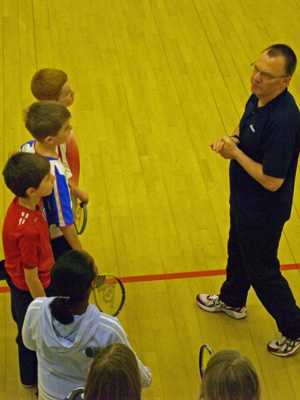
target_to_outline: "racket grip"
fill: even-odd
[[[89,347],[85,349],[85,353],[88,358],[95,358],[101,349],[101,347]]]

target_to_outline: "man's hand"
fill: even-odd
[[[238,149],[237,145],[239,142],[239,140],[235,137],[224,136],[222,139],[224,143],[222,148],[219,152],[222,157],[226,159],[235,159]]]
[[[217,140],[212,144],[210,146],[212,150],[218,153],[222,150],[224,146],[224,142],[223,138],[221,138]]]
[[[236,153],[238,149],[237,145],[239,141],[237,137],[229,136],[226,135],[219,139],[211,145],[212,150],[220,154],[223,158],[228,159],[234,159],[236,155]]]

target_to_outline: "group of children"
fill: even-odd
[[[80,167],[79,151],[70,122],[71,114],[67,107],[73,103],[74,95],[69,83],[67,75],[62,71],[55,69],[41,69],[33,77],[31,85],[32,92],[38,101],[29,106],[25,113],[25,125],[33,138],[22,145],[20,150],[9,158],[3,170],[3,174],[6,185],[15,196],[7,211],[3,226],[3,246],[5,261],[0,263],[0,277],[4,275],[10,288],[12,316],[17,326],[17,338],[20,380],[25,388],[38,388],[39,400],[63,400],[75,387],[84,386],[89,367],[92,362],[85,354],[86,347],[105,347],[115,343],[120,343],[131,349],[126,333],[117,319],[100,312],[95,306],[89,304],[89,296],[97,275],[97,268],[92,257],[83,250],[74,226],[72,203],[73,198],[85,203],[89,200],[88,195],[78,187]],[[147,387],[151,382],[151,373],[133,352],[138,366],[140,384]]]
[[[66,400],[142,400],[142,388],[138,366],[133,352],[126,346],[122,344],[114,344],[100,349],[96,353],[95,358],[90,368],[85,387],[78,388],[69,395]],[[204,372],[202,379],[199,400],[259,400],[261,397],[261,392],[260,383],[255,368],[249,360],[238,352],[233,350],[224,350],[216,353],[209,360]]]
[[[32,93],[38,101],[32,104],[25,112],[25,124],[33,139],[22,145],[21,150],[10,157],[4,167],[3,174],[6,185],[15,196],[7,211],[3,226],[3,247],[5,259],[5,270],[11,293],[11,303],[12,315],[18,327],[17,343],[18,347],[20,376],[22,384],[30,387],[37,384],[37,366],[36,355],[24,346],[21,333],[26,311],[33,298],[54,295],[54,290],[51,284],[50,273],[56,259],[70,249],[80,250],[82,246],[74,228],[71,195],[83,202],[88,202],[88,195],[78,188],[80,163],[78,147],[70,124],[71,114],[67,107],[73,103],[74,95],[65,72],[55,69],[41,69],[34,75],[31,84]]]

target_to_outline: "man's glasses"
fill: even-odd
[[[259,73],[260,76],[263,80],[268,81],[284,78],[289,76],[287,75],[275,76],[267,72],[263,71],[260,70],[255,63],[256,62],[254,62],[249,65],[253,68],[254,73],[257,74]]]

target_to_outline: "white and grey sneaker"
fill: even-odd
[[[268,342],[267,347],[268,351],[272,354],[281,357],[287,357],[293,355],[300,347],[300,337],[296,339],[291,339],[281,335],[281,337],[272,341]]]
[[[247,315],[247,311],[246,307],[235,308],[227,305],[223,302],[220,300],[218,295],[202,294],[198,294],[196,297],[196,302],[199,307],[204,310],[208,312],[223,312],[227,314],[229,316],[235,319],[242,319],[246,317]]]

